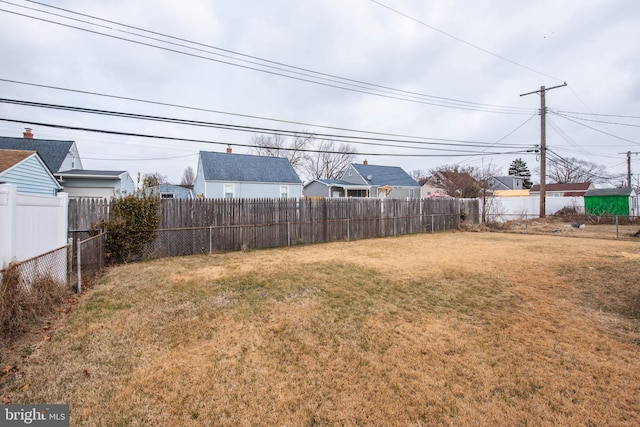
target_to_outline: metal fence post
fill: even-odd
[[[78,242],[77,253],[77,293],[80,294],[82,293],[82,287],[81,260],[81,246],[80,242]]]
[[[291,224],[289,220],[287,223],[287,237],[288,247],[292,246],[291,245]]]
[[[350,241],[350,222],[349,218],[346,219],[347,231],[347,241]]]
[[[616,233],[616,240],[620,239],[619,238],[619,222],[617,214],[615,217]]]

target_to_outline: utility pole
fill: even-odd
[[[544,218],[546,214],[546,92],[553,89],[567,86],[566,81],[563,84],[548,88],[541,86],[540,90],[538,90],[522,94],[519,96],[524,96],[537,93],[541,98],[541,106],[540,110],[541,122],[540,159],[540,212],[539,217]]]
[[[628,188],[632,188],[632,184],[631,163],[631,155],[634,154],[638,155],[640,152],[634,152],[628,151],[625,153],[617,153],[620,154],[626,154],[627,158],[627,184]]]

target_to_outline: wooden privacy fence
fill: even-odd
[[[303,198],[299,199],[219,199],[197,200],[162,200],[159,208],[160,224],[157,238],[144,247],[143,258],[153,258],[246,249],[286,246],[300,244],[360,239],[456,229],[464,216],[477,223],[479,219],[479,202],[474,199],[435,199],[413,200],[338,198]],[[107,201],[71,201],[69,218],[77,221],[69,224],[69,229],[79,233],[101,218],[107,219],[110,211]]]

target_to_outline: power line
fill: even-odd
[[[528,109],[517,107],[504,106],[467,101],[403,90],[391,87],[349,78],[313,70],[263,58],[199,42],[166,34],[119,22],[50,5],[32,0],[24,0],[32,3],[77,15],[116,25],[134,30],[156,35],[173,40],[176,40],[194,45],[229,53],[238,56],[271,64],[277,65],[276,69],[282,69],[278,67],[284,67],[318,75],[378,88],[401,93],[443,101],[486,107],[492,107],[502,109],[528,111]],[[49,14],[60,17],[122,32],[140,37],[150,38],[140,34],[121,30],[49,12],[39,9],[31,8],[2,0],[3,3],[7,3],[16,6]],[[154,38],[150,39],[170,43],[165,40]],[[236,59],[238,58],[225,55],[220,56]],[[176,44],[176,45],[193,49],[192,47]],[[249,63],[258,64],[252,61],[248,61]]]
[[[0,118],[0,121],[61,129],[124,136],[185,142],[191,142],[229,146],[229,145],[242,147],[255,148],[256,146],[252,144],[238,143],[233,143],[209,140],[190,138],[175,137],[128,132],[116,131],[84,127],[71,126],[27,120],[23,120],[4,118]],[[447,157],[468,156],[469,152],[465,154],[417,154],[413,153],[409,154],[370,152],[365,153],[357,152],[347,152],[331,150],[326,150],[304,149],[272,146],[270,147],[262,147],[260,148],[278,149],[284,151],[296,151],[317,153],[338,154],[349,154],[369,156],[402,157]],[[518,154],[528,152],[525,150],[494,153],[485,153],[494,155],[511,154]]]
[[[631,143],[635,145],[640,145],[640,143],[621,137],[618,136],[611,133],[607,132],[601,130],[585,124],[580,122],[580,121],[573,119],[568,116],[555,112],[556,113],[552,112],[554,114],[558,116],[587,128],[606,135],[617,139]]]
[[[561,112],[556,113],[561,116],[578,120],[604,124],[615,125],[633,127],[640,127],[640,124],[636,124],[624,123],[608,121],[598,120],[579,117],[577,117]]]
[[[154,44],[89,29],[4,9],[0,9],[0,11],[73,29],[145,46],[206,60],[278,76],[314,84],[391,99],[447,108],[507,114],[529,114],[530,110],[514,107],[509,107],[477,103],[411,92],[323,73],[279,63],[294,70],[290,70],[274,66],[236,58],[168,41],[129,32],[125,33],[132,35],[197,51],[255,65],[259,67],[271,68],[279,71],[273,71],[214,58]],[[0,2],[92,25],[112,29],[101,25],[15,4],[4,0],[0,0]],[[168,38],[181,40],[214,49],[220,48],[180,39],[175,37],[130,26],[112,21],[106,21],[111,23],[163,36]],[[235,54],[250,58],[249,55],[234,52]],[[103,20],[101,18],[80,14],[94,19]],[[276,62],[253,57],[262,61],[272,63]],[[72,13],[77,13],[65,9],[55,8]],[[305,77],[299,77],[285,73],[297,74]],[[302,73],[296,70],[305,70],[306,73]],[[307,73],[314,73],[320,77],[314,76]],[[37,2],[33,2],[41,5],[48,6]],[[322,76],[332,76],[328,78]]]
[[[297,137],[303,132],[282,129],[266,128],[200,121],[159,116],[104,110],[54,104],[50,104],[28,101],[0,98],[0,102],[16,105],[62,110],[67,111],[102,115],[161,122],[195,126],[216,128],[220,129],[276,135],[277,134]],[[486,144],[480,142],[463,144],[459,143],[450,143],[419,141],[400,140],[333,134],[313,134],[314,139],[369,145],[375,145],[394,148],[426,149],[436,151],[446,151],[441,149],[422,147],[406,146],[387,143],[394,142],[427,145],[475,147],[486,147]],[[526,146],[511,144],[503,147],[522,148]],[[387,142],[381,144],[377,141]]]
[[[372,2],[394,13],[404,17],[430,29],[440,33],[459,42],[481,51],[494,57],[532,72],[558,81],[564,81],[564,80],[550,75],[534,69],[509,59],[505,57],[490,51],[470,42],[446,32],[404,13],[375,0],[369,0]]]
[[[315,124],[303,122],[278,119],[259,116],[236,113],[188,106],[177,104],[146,100],[138,98],[128,97],[89,91],[25,82],[0,78],[0,81],[10,83],[30,86],[50,89],[110,98],[143,103],[148,104],[204,112],[247,118],[290,124],[315,127],[319,128],[351,132],[373,135],[385,136],[401,138],[408,138],[437,141],[460,142],[464,143],[467,142],[472,143],[473,141],[418,136],[369,131],[340,127]]]

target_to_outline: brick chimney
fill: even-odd
[[[368,161],[366,158],[363,162],[363,165],[368,165]]]
[[[226,150],[227,153],[232,153],[232,149],[231,145],[228,145],[227,149]]]
[[[33,139],[34,135],[31,128],[25,128],[25,130],[23,133],[23,138],[28,139]]]

